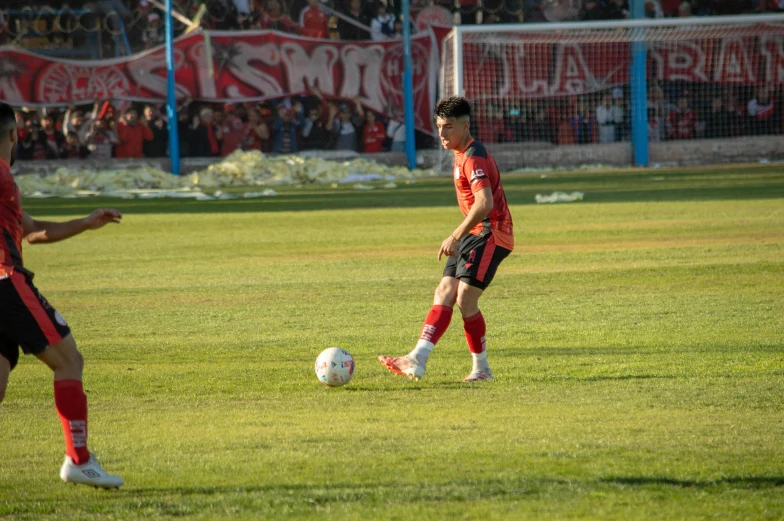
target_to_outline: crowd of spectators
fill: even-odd
[[[366,109],[358,102],[334,102],[325,100],[316,89],[312,96],[271,102],[216,105],[184,101],[178,112],[179,151],[183,157],[224,157],[236,150],[257,150],[267,153],[295,153],[307,150],[340,150],[370,153],[405,150],[406,133],[402,113],[393,107],[389,107],[390,119]],[[94,158],[164,158],[169,152],[169,124],[161,107],[153,105],[117,107],[108,102],[102,102],[85,111],[73,106],[62,112],[19,111],[18,115],[19,137],[18,157],[24,160]],[[546,142],[560,145],[625,142],[631,139],[631,116],[628,91],[622,86],[609,91],[580,97],[539,100],[507,100],[476,103],[471,132],[483,143]],[[753,135],[780,134],[784,131],[784,91],[767,86],[743,88],[714,85],[672,84],[663,86],[655,81],[648,89],[648,135],[651,142],[686,139],[721,138]]]
[[[325,100],[316,89],[313,96],[262,103],[204,104],[185,100],[179,108],[177,124],[181,157],[224,157],[237,150],[257,150],[267,153],[295,153],[306,150],[340,150],[369,153],[404,150],[405,132],[402,113],[389,108],[396,117],[388,118],[366,109],[358,102],[334,102]],[[169,149],[169,123],[161,105],[119,106],[103,101],[86,110],[72,106],[63,112],[30,110],[17,112],[19,135],[18,157],[23,160],[95,158],[161,158],[167,156]]]
[[[312,96],[253,104],[221,105],[185,102],[177,114],[181,156],[225,156],[238,149],[289,154],[310,149],[336,149],[370,153],[404,150],[406,133],[400,108],[390,106],[384,115],[367,110],[358,102],[328,101],[316,90]],[[63,112],[55,110],[31,111],[20,115],[20,159],[72,158],[115,158],[163,157],[168,154],[169,124],[160,106],[130,106],[120,103],[102,102],[83,112],[74,106]],[[217,29],[269,29],[315,37],[354,40],[398,38],[402,31],[397,0],[174,0],[175,7],[189,19],[198,19],[203,27]],[[476,137],[486,143],[536,141],[560,144],[605,143],[630,140],[629,92],[622,86],[605,92],[571,98],[540,100],[508,100],[478,103],[472,123]],[[649,138],[654,141],[782,133],[782,91],[767,88],[664,84],[655,81],[650,85],[648,104]],[[51,9],[26,7],[20,0],[7,0],[0,9],[0,44],[11,39],[19,43],[20,19],[30,21],[30,14],[79,9],[107,16],[95,26],[116,30],[116,20],[123,20],[134,50],[155,47],[163,41],[162,17],[155,0],[48,1]],[[427,5],[440,5],[452,13],[457,24],[543,21],[554,0],[411,0],[413,13]],[[784,0],[650,0],[645,3],[646,14],[651,17],[718,15],[784,10]],[[629,17],[628,0],[559,0],[560,5],[579,6],[577,18],[586,20],[621,19]],[[52,45],[68,45],[69,29],[86,26],[84,15],[43,16],[43,24],[29,26],[45,30]]]
[[[536,141],[562,145],[600,143],[627,142],[631,139],[631,115],[628,89],[616,87],[606,92],[578,97],[543,100],[516,100],[488,101],[476,104],[472,122],[474,135],[483,143],[502,143]],[[735,137],[752,135],[781,134],[784,130],[784,91],[769,86],[749,87],[728,87],[719,85],[665,84],[654,82],[648,88],[648,137],[651,142],[673,140]]]

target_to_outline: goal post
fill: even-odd
[[[584,163],[634,164],[633,147],[657,146],[696,140],[782,135],[784,91],[784,14],[745,16],[531,24],[476,25],[455,27],[443,40],[440,73],[440,98],[461,94],[473,104],[472,132],[497,156],[504,155],[504,170],[544,165],[549,156],[552,166],[574,166],[576,159]],[[632,121],[640,110],[640,121],[647,119],[647,131],[632,133]]]

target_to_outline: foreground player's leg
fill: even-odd
[[[426,318],[417,344],[409,354],[403,357],[395,357],[379,356],[379,360],[387,369],[396,374],[403,375],[413,379],[419,379],[424,375],[427,361],[435,345],[450,325],[454,307],[457,297],[458,281],[452,277],[443,277],[441,282],[437,288],[434,299],[434,303]]]
[[[469,382],[493,379],[493,375],[487,360],[486,343],[486,325],[482,314],[478,307],[478,301],[483,292],[482,289],[460,282],[457,301],[464,321],[464,331],[473,360],[472,371],[463,381]]]
[[[62,424],[66,446],[66,457],[60,473],[63,481],[105,488],[117,488],[123,484],[122,478],[108,474],[101,467],[93,455],[89,453],[87,446],[87,400],[83,389],[82,378],[83,359],[77,348],[72,336],[68,335],[59,342],[52,345],[36,356],[54,371],[54,394],[56,408]]]
[[[0,404],[4,399],[6,390],[11,370],[11,364],[4,356],[0,355]]]

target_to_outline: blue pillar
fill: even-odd
[[[167,76],[167,111],[169,131],[169,152],[171,163],[172,174],[176,175],[180,175],[180,161],[178,131],[178,124],[176,92],[174,55],[173,42],[174,38],[173,34],[172,11],[172,0],[165,0],[165,6],[166,10],[165,15],[165,38],[166,54]]]
[[[634,152],[635,166],[648,166],[649,162],[648,122],[647,105],[647,43],[645,39],[646,30],[642,28],[634,28],[632,33],[633,39],[631,47],[632,57],[630,75],[631,104],[632,114],[632,144]],[[633,19],[645,19],[644,0],[631,0],[631,15]]]
[[[403,82],[404,100],[404,107],[406,138],[406,153],[410,170],[416,169],[416,157],[413,91],[412,58],[411,53],[410,4],[410,0],[402,0],[403,28],[403,46],[404,68]]]

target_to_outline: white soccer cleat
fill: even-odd
[[[65,461],[61,468],[60,475],[61,479],[67,483],[82,484],[105,489],[118,488],[124,484],[124,480],[121,477],[109,474],[102,468],[93,454],[90,454],[90,458],[87,463],[80,465],[76,465],[70,457],[66,456]]]
[[[387,368],[392,373],[404,376],[411,380],[418,380],[424,376],[425,370],[425,365],[417,363],[417,361],[408,356],[400,357],[388,357],[382,355],[378,357],[379,362]]]
[[[485,380],[492,380],[494,379],[492,371],[488,367],[487,369],[477,370],[473,370],[469,375],[464,378],[463,382],[473,382]]]

